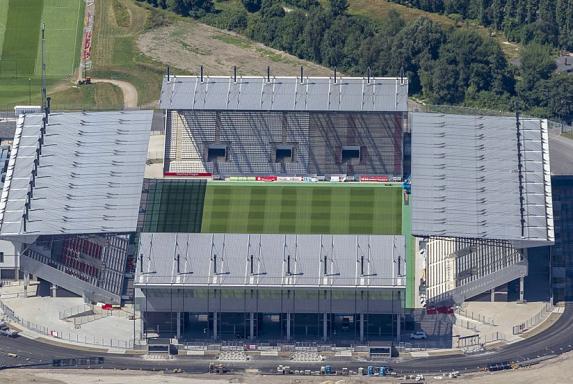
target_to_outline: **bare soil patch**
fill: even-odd
[[[138,47],[143,53],[157,61],[196,74],[202,64],[207,75],[216,75],[231,74],[234,64],[238,67],[239,74],[252,75],[266,75],[267,66],[271,67],[272,74],[279,75],[299,75],[301,64],[305,69],[305,76],[322,76],[332,74],[331,70],[285,53],[251,41],[239,35],[192,21],[179,21],[174,24],[166,27],[161,27],[145,33],[140,36],[137,42]]]

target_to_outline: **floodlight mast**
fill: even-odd
[[[42,108],[44,111],[47,107],[47,103],[46,98],[47,100],[46,79],[46,74],[45,51],[45,23],[42,23],[41,30],[41,48],[42,82]]]

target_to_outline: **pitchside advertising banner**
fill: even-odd
[[[324,177],[310,176],[278,176],[271,175],[267,176],[230,176],[224,179],[230,181],[252,181],[273,182],[277,181],[282,182],[299,182],[312,183],[324,180]],[[374,175],[357,177],[344,175],[332,175],[327,179],[331,182],[344,182],[349,181],[372,182],[401,182],[401,177],[392,177],[391,180],[388,176],[382,175]],[[213,174],[206,172],[202,173],[184,172],[164,172],[164,176],[171,177],[198,177],[202,178],[207,177],[213,177]]]
[[[361,176],[360,179],[361,182],[387,182],[389,181],[389,177],[387,176]]]

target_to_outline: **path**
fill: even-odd
[[[78,72],[78,80],[82,79],[83,68],[87,67],[91,69],[92,63],[92,59],[91,55],[92,51],[92,36],[95,11],[95,0],[91,0],[86,4],[85,11],[85,19],[84,31],[82,41],[82,46],[80,64]],[[136,88],[130,83],[122,80],[102,79],[91,79],[92,83],[106,83],[114,85],[118,87],[122,90],[124,102],[124,109],[132,109],[138,107],[138,93]]]
[[[118,87],[122,90],[123,94],[124,104],[124,109],[133,109],[138,107],[138,94],[137,90],[131,83],[124,81],[120,80],[104,79],[95,79],[91,78],[92,83],[108,83],[114,85]]]

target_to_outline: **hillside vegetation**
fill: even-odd
[[[469,19],[477,21],[482,25],[503,32],[509,40],[526,44],[534,42],[542,44],[547,44],[567,50],[573,50],[573,0],[389,0],[395,3],[406,5],[430,12],[450,15],[455,18]]]
[[[509,63],[497,41],[473,28],[456,28],[426,17],[405,19],[394,9],[374,20],[366,15],[357,16],[350,13],[348,0],[325,0],[324,4],[316,0],[223,0],[213,3],[208,0],[138,0],[188,16],[192,16],[217,27],[235,31],[261,43],[330,68],[337,68],[349,74],[363,76],[370,69],[375,76],[396,76],[402,73],[409,78],[411,94],[433,104],[449,104],[511,111],[515,105],[539,116],[573,119],[573,77],[553,75],[553,67],[545,62],[553,60],[551,51],[535,46],[524,48],[522,69],[519,70]],[[536,60],[525,59],[540,53],[544,54]]]

